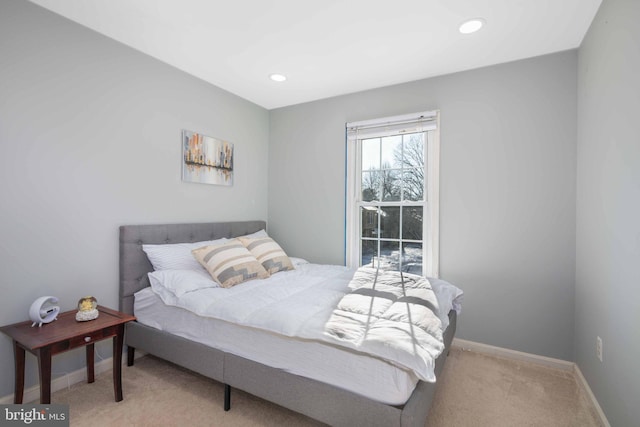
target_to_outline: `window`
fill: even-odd
[[[426,112],[347,124],[347,192],[346,215],[346,241],[347,263],[350,267],[367,266],[438,277],[438,174],[439,160],[438,112]]]

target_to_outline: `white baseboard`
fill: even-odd
[[[454,338],[452,346],[460,348],[464,350],[470,350],[479,353],[492,355],[509,359],[523,361],[545,366],[566,371],[573,371],[575,364],[572,362],[513,350],[489,345],[461,339]]]
[[[452,346],[457,348],[514,360],[529,362],[551,368],[573,372],[577,383],[593,406],[598,417],[603,427],[611,427],[601,407],[582,373],[577,365],[573,362],[508,349],[475,342],[456,338],[453,339]]]
[[[604,427],[611,427],[611,426],[590,387],[577,364],[574,364],[574,372],[576,379],[578,383],[581,387],[583,391],[592,404],[603,426]]]
[[[68,387],[79,382],[83,382],[87,380],[87,374],[86,367],[77,370],[59,377],[52,379],[51,384],[51,392],[53,393]],[[34,402],[38,403],[40,398],[40,387],[39,384],[24,390],[23,399],[23,403]],[[102,373],[112,370],[113,364],[112,357],[94,363],[94,373],[96,376]],[[14,401],[14,393],[0,398],[0,404],[12,404]],[[137,350],[135,354],[135,359],[141,357],[146,353]],[[122,364],[126,366],[126,354],[123,354]]]

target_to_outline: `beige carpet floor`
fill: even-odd
[[[123,386],[124,400],[118,403],[114,402],[111,372],[99,375],[93,384],[80,383],[54,393],[52,402],[70,404],[71,426],[318,426],[322,424],[303,416],[237,390],[232,391],[232,410],[223,412],[223,385],[148,355],[137,360],[134,367],[123,367]],[[426,427],[495,427],[532,426],[549,427],[594,427],[600,425],[592,408],[578,386],[572,373],[543,367],[529,363],[503,359],[453,348],[445,366]]]

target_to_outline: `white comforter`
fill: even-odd
[[[161,297],[165,304],[184,308],[204,317],[211,317],[241,325],[258,328],[287,336],[324,341],[369,354],[413,371],[421,380],[434,381],[434,361],[443,349],[441,326],[437,315],[422,316],[421,320],[397,323],[392,326],[387,323],[391,319],[385,319],[377,328],[367,329],[367,322],[363,322],[364,328],[347,337],[329,332],[336,328],[334,311],[346,295],[345,301],[353,303],[351,328],[364,317],[368,317],[367,311],[372,302],[378,313],[371,313],[370,320],[389,310],[389,299],[368,297],[361,295],[355,298],[350,292],[363,284],[359,281],[351,282],[355,271],[339,266],[304,264],[292,271],[278,273],[267,279],[250,281],[229,289],[208,287],[191,290],[178,296],[166,289],[154,275],[159,272],[150,273],[152,289]],[[404,304],[395,302],[394,306],[395,321],[403,317],[414,316],[423,312],[421,304]],[[423,279],[416,292],[431,305],[438,306],[428,281]],[[402,305],[411,309],[402,314]]]

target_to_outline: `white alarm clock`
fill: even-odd
[[[51,296],[45,296],[37,299],[33,302],[29,310],[29,318],[33,321],[32,326],[33,328],[37,323],[39,327],[44,323],[49,323],[57,319],[57,317],[60,311],[60,307],[54,304],[58,303],[58,298]]]

